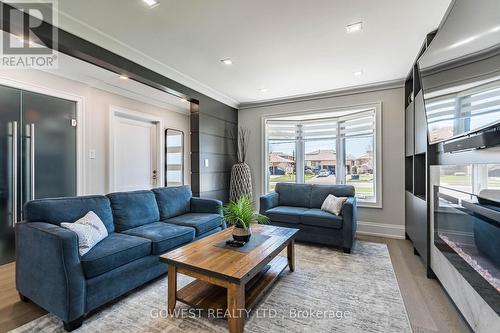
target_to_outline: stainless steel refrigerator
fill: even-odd
[[[74,196],[76,192],[76,102],[23,90],[0,85],[0,265],[15,260],[15,224],[23,219],[23,204],[30,200],[51,197]]]

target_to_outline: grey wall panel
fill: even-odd
[[[207,198],[216,198],[225,202],[229,199],[229,190],[230,170],[236,159],[234,149],[235,138],[237,131],[237,111],[233,109],[219,109],[210,103],[204,106],[200,104],[199,108],[193,108],[191,115],[191,158],[192,162],[191,167],[191,184],[194,195]],[[205,160],[208,160],[208,166],[205,166]]]
[[[234,155],[234,145],[235,141],[231,139],[212,135],[201,133],[200,131],[199,136],[200,136],[199,141],[200,147],[199,152],[202,153],[222,154],[227,155]]]
[[[236,138],[237,134],[237,124],[229,121],[222,120],[216,117],[209,115],[203,114],[199,114],[199,122],[202,128],[200,132],[211,135],[228,138]]]
[[[203,192],[201,196],[201,197],[211,199],[215,199],[220,200],[224,202],[227,202],[229,199],[229,194],[227,190],[223,190],[221,191],[217,191]]]
[[[225,121],[228,121],[237,124],[238,122],[238,118],[237,111],[232,108],[214,100],[205,100],[204,103],[200,103],[200,113],[206,115],[210,115],[216,117]]]
[[[231,170],[232,165],[236,162],[236,156],[232,155],[207,153],[192,153],[199,155],[200,164],[192,166],[192,172],[203,173],[223,172],[227,172]],[[205,159],[208,159],[208,167],[206,167],[204,163]]]
[[[200,192],[205,192],[225,190],[229,190],[229,186],[230,172],[223,172],[219,173],[200,173]]]

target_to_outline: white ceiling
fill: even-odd
[[[67,30],[225,103],[234,106],[244,103],[329,91],[349,87],[390,81],[403,78],[408,72],[426,34],[438,26],[451,0],[272,0],[160,0],[160,6],[150,9],[140,0],[59,0],[59,25]],[[350,35],[345,32],[345,25],[363,20],[364,30]],[[231,57],[234,63],[230,66],[223,65],[219,59]],[[362,76],[354,76],[353,71],[363,70]],[[260,88],[266,88],[268,92],[261,92]]]
[[[84,83],[92,87],[130,98],[173,111],[185,114],[189,114],[189,102],[180,98],[143,84],[129,79],[126,80],[122,79],[115,73],[61,53],[58,53],[58,67],[53,69],[45,69],[46,72],[80,82]]]

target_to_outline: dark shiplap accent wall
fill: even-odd
[[[208,198],[218,199],[227,202],[229,195],[229,185],[231,168],[236,160],[234,149],[234,138],[237,132],[237,113],[230,110],[222,110],[214,108],[200,108],[196,105],[192,103],[191,112],[191,166],[192,170],[191,179],[193,195]],[[208,161],[208,167],[204,166],[206,158]]]

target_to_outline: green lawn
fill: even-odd
[[[470,186],[471,184],[471,179],[472,177],[465,175],[448,175],[444,176],[440,176],[440,183],[442,184],[455,185]],[[487,183],[489,187],[500,187],[500,177],[488,177],[488,179]]]
[[[296,178],[296,175],[294,174],[289,176],[287,175],[285,175],[274,178],[270,178],[269,182],[295,182]],[[314,175],[307,175],[307,174],[304,176],[306,181],[311,179],[314,178]]]
[[[488,186],[493,187],[500,187],[500,177],[488,177]]]
[[[458,185],[471,185],[470,180],[472,178],[466,175],[447,175],[445,176],[440,176],[440,182],[441,184]]]
[[[359,179],[350,179],[346,181],[350,183],[359,182],[369,182],[373,181],[373,175],[371,174],[360,174],[359,177]]]

